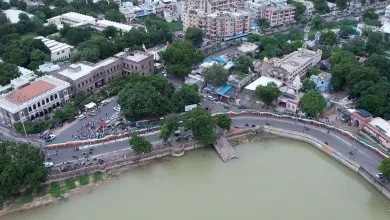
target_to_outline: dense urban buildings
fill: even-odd
[[[231,8],[239,8],[244,6],[244,4],[245,0],[200,0],[199,3],[199,8],[207,13],[211,13],[217,11],[229,10]]]
[[[4,94],[0,96],[0,123],[5,126],[12,127],[13,123],[20,121],[33,120],[37,118],[42,117],[48,114],[65,103],[70,102],[70,84],[66,82],[49,75],[45,75],[37,79],[30,84],[20,89]]]

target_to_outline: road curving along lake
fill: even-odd
[[[390,202],[358,175],[312,146],[301,142],[281,138],[259,143],[242,144],[235,148],[239,159],[223,163],[213,149],[200,149],[188,152],[182,157],[135,169],[98,188],[91,193],[72,197],[66,202],[51,206],[14,214],[2,218],[2,220],[73,220],[144,219],[153,220],[214,219],[235,220],[239,218],[248,219],[298,220],[305,219],[327,220],[331,219],[338,220],[352,219],[357,220],[390,220]]]

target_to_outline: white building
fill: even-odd
[[[113,26],[119,30],[124,31],[122,32],[127,32],[131,30],[132,26],[120,23],[107,20],[100,20],[95,18],[91,16],[85,15],[78,13],[73,12],[69,12],[49,19],[46,21],[50,24],[55,24],[60,30],[63,26],[64,25],[68,25],[72,27],[79,26],[77,27],[84,26],[88,26],[92,29],[100,32],[104,30],[105,28],[109,26]]]
[[[0,94],[5,93],[12,90],[17,89],[26,85],[27,85],[36,78],[37,78],[37,75],[34,74],[34,72],[28,69],[22,67],[18,67],[19,73],[20,71],[20,76],[16,78],[11,80],[10,84],[2,86],[0,86]]]
[[[59,65],[55,64],[52,62],[45,62],[44,64],[40,65],[38,70],[44,73],[47,73],[59,70],[62,68]]]
[[[18,23],[19,21],[19,15],[23,13],[28,15],[30,18],[30,19],[35,15],[30,14],[20,10],[13,9],[9,9],[4,11],[3,12],[12,24],[13,23]]]
[[[58,42],[54,40],[51,40],[47,38],[40,36],[33,38],[36,39],[40,40],[46,45],[44,46],[48,47],[51,53],[51,61],[53,61],[70,58],[71,55],[75,53],[75,51],[74,47],[65,43]]]
[[[314,3],[312,1],[302,0],[296,0],[294,1],[301,2],[306,7],[306,11],[305,12],[307,16],[312,16],[312,15],[314,8]]]
[[[262,75],[267,76],[281,80],[285,85],[292,87],[296,87],[294,82],[296,78],[305,75],[308,69],[309,68],[318,64],[321,60],[322,50],[313,51],[301,48],[297,51],[295,51],[287,55],[282,58],[273,58],[269,60],[269,61],[265,59],[263,63],[262,70]]]
[[[45,116],[63,104],[69,102],[69,90],[70,84],[66,82],[53,77],[54,76],[45,75],[35,80],[35,81],[28,85],[19,89],[0,96],[0,123],[5,126],[12,127],[13,123],[20,121],[20,120],[25,121],[33,120],[37,118]]]

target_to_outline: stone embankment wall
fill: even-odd
[[[358,164],[343,155],[321,141],[313,137],[299,132],[295,132],[287,130],[272,127],[268,126],[264,126],[264,131],[275,135],[296,140],[302,141],[312,145],[325,153],[337,161],[341,163],[350,169],[354,172],[359,174],[361,176],[372,185],[388,199],[390,200],[390,189],[389,189],[371,174]]]

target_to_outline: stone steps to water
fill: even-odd
[[[238,157],[235,151],[231,145],[224,136],[220,136],[217,141],[217,144],[214,145],[214,147],[219,155],[222,159],[224,162],[228,161],[232,159],[238,159]]]

